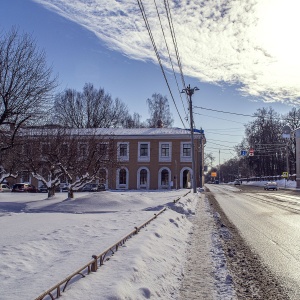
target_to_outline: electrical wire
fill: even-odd
[[[201,113],[194,112],[194,114],[195,114],[208,117],[216,119],[224,120],[230,122],[241,124],[246,125],[246,123],[244,123],[236,121],[226,119],[222,118],[214,117],[215,116],[210,116],[203,114],[199,114]]]
[[[173,62],[170,53],[168,45],[165,34],[162,24],[160,15],[158,9],[157,5],[156,0],[154,0],[154,2],[156,9],[160,24],[163,35],[167,50],[170,62],[173,72],[176,83],[180,97],[183,107],[185,115],[187,115],[187,114],[183,101],[180,90],[179,86],[175,72]],[[168,11],[167,14],[168,16]]]
[[[156,46],[148,20],[145,10],[143,5],[142,0],[137,0],[138,4],[144,20],[145,24],[146,27],[151,41],[156,55],[158,61],[165,80],[167,85],[172,99],[178,114],[180,119],[182,123],[184,128],[186,129],[185,125],[180,114],[174,98],[169,84],[163,67],[161,59]]]
[[[194,106],[194,108],[198,108],[200,109],[212,111],[216,112],[229,114],[236,115],[251,117],[255,117],[257,116],[251,115],[243,114],[231,112],[217,110],[213,109],[207,108],[196,106]]]

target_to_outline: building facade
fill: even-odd
[[[106,137],[114,142],[114,155],[113,159],[117,163],[112,167],[104,167],[99,169],[99,183],[104,183],[107,189],[142,190],[192,188],[192,176],[196,177],[196,187],[203,186],[203,169],[204,147],[205,139],[203,131],[194,131],[195,174],[193,174],[192,165],[192,148],[190,130],[171,128],[137,128],[133,129],[111,128],[99,128],[92,132],[97,136],[103,145]],[[39,187],[39,182],[28,174],[25,180]],[[85,140],[88,136],[86,129],[82,129],[81,137]],[[24,181],[25,178],[18,178],[17,182]]]

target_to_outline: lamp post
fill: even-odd
[[[187,87],[188,88],[184,88],[181,93],[186,93],[189,97],[189,103],[190,121],[191,140],[192,162],[192,178],[193,192],[196,193],[196,181],[195,166],[195,162],[194,143],[194,137],[193,122],[192,103],[192,95],[193,95],[195,91],[199,90],[200,89],[196,87],[192,88],[191,89],[189,84]]]

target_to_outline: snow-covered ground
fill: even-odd
[[[194,215],[199,195],[190,193],[184,197],[188,190],[159,192],[155,191],[108,191],[96,193],[77,193],[74,200],[66,200],[66,193],[59,193],[52,199],[46,199],[46,194],[0,193],[0,225],[1,229],[0,240],[1,253],[0,268],[0,295],[1,300],[33,299],[90,261],[93,255],[99,254],[127,234],[153,216],[156,212],[164,207],[169,208],[135,236],[127,241],[112,258],[99,268],[97,272],[89,275],[68,286],[67,292],[63,293],[64,299],[142,299],[146,298],[161,299],[178,299],[179,288],[183,274],[183,269],[186,258],[187,244],[192,225],[190,217]],[[180,201],[176,203],[172,201],[180,197]]]
[[[34,299],[42,293],[90,261],[93,255],[97,255],[150,218],[163,207],[167,207],[166,211],[123,245],[115,255],[95,272],[69,285],[62,298],[71,300],[84,299],[94,300],[105,299],[115,300],[122,299],[179,299],[180,286],[185,272],[184,268],[187,258],[187,250],[193,229],[191,221],[195,214],[201,219],[208,220],[212,218],[209,205],[205,204],[205,194],[186,194],[187,190],[171,191],[108,191],[96,193],[77,193],[74,200],[66,200],[67,193],[58,193],[53,199],[47,199],[47,194],[0,193],[0,300]],[[204,229],[208,240],[203,242],[202,253],[208,253],[204,261],[207,265],[203,269],[215,266],[215,273],[220,277],[218,266],[223,251],[214,239],[218,234],[212,226]],[[223,278],[215,278],[216,282],[213,288],[225,290],[228,295],[223,294],[222,299],[230,299],[231,291],[227,292],[228,287],[221,286],[227,275],[225,271]],[[295,182],[287,181],[287,187],[295,189]],[[203,202],[202,209],[196,210],[198,200]],[[284,187],[286,182],[282,180],[277,186]],[[263,185],[264,181],[246,184]],[[177,204],[172,201],[181,197]],[[227,188],[236,188],[228,184]],[[212,250],[206,247],[211,244]]]

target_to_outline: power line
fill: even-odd
[[[156,9],[160,24],[163,35],[167,50],[170,62],[173,72],[176,83],[180,97],[183,107],[185,115],[187,116],[187,114],[182,98],[180,90],[177,79],[175,72],[174,67],[170,53],[168,45],[165,34],[162,24],[160,16],[156,2],[156,0],[154,0],[154,2]],[[167,14],[168,16],[168,11]]]
[[[224,131],[223,133],[218,133],[211,131],[207,131],[207,130],[204,132],[209,133],[221,135],[224,135]],[[242,135],[235,135],[226,133],[227,136],[234,136],[245,137]]]
[[[184,128],[186,129],[185,125],[180,114],[176,104],[169,84],[164,70],[162,64],[160,56],[154,40],[148,20],[145,10],[143,5],[142,0],[137,0],[139,7],[141,12],[151,41],[157,58],[162,72],[167,85],[172,99],[176,109]]]
[[[223,113],[237,115],[251,117],[255,117],[257,116],[251,115],[243,114],[231,112],[224,111],[218,110],[207,108],[195,106],[193,107],[205,110],[213,111],[221,113]]]
[[[238,113],[225,111],[219,110],[208,108],[196,106],[194,106],[194,108],[198,108],[200,109],[212,111],[222,113],[234,115],[250,117],[254,118],[258,118],[270,120],[272,119],[281,121],[292,120],[294,119],[290,118],[284,118],[286,119],[276,117],[274,116],[267,116],[251,115]]]
[[[207,115],[194,112],[194,114],[200,115],[216,119],[224,120],[230,122],[237,123],[245,125],[247,124],[240,122],[226,119],[222,118],[215,117],[213,116],[209,116]]]
[[[237,144],[237,142],[231,142],[218,140],[213,139],[209,139],[211,142],[211,140],[214,141],[223,142],[228,143],[232,143]]]

